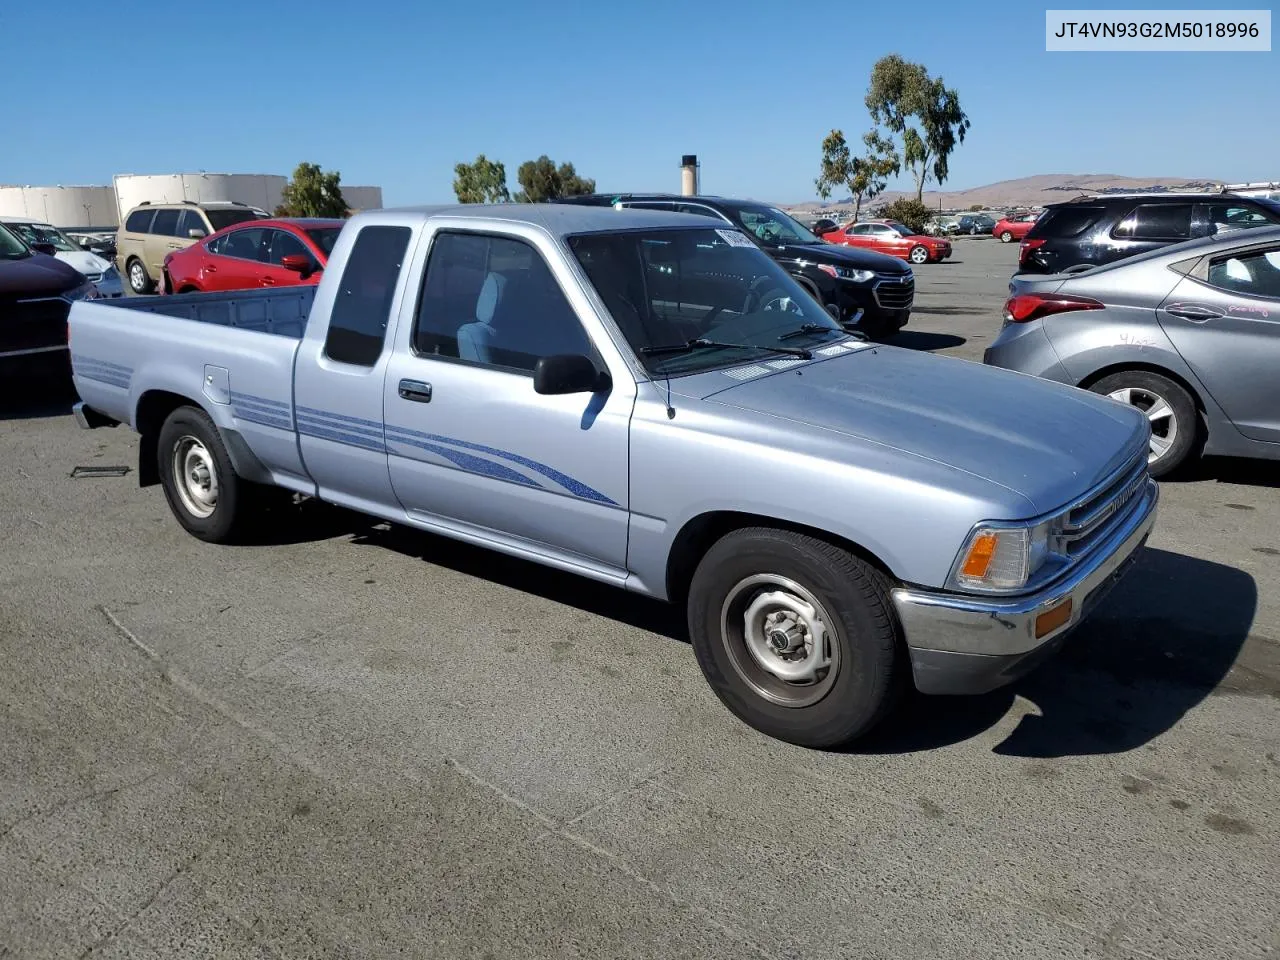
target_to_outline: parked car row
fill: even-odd
[[[985,352],[985,362],[1097,392],[1139,409],[1150,422],[1149,469],[1153,476],[1165,477],[1202,453],[1280,460],[1280,324],[1280,204],[1265,198],[1198,194],[1138,194],[1083,198],[1049,207],[1023,240],[1018,273],[1011,280],[1000,334]]]
[[[154,291],[163,275],[165,257],[172,252],[182,250],[228,226],[251,220],[268,218],[266,211],[237,202],[201,202],[188,201],[180,203],[143,204],[130,211],[117,235],[117,265],[135,294],[146,294]]]
[[[64,377],[67,346],[67,320],[71,303],[81,299],[99,297],[98,287],[74,266],[56,256],[57,248],[41,240],[32,245],[7,224],[0,222],[0,387],[16,382],[26,373],[60,367]]]
[[[86,249],[54,226],[22,217],[0,216],[0,223],[17,236],[33,251],[55,257],[73,267],[86,279],[95,285],[99,295],[106,297],[121,297],[124,292],[120,277],[112,262]]]

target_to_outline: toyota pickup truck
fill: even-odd
[[[875,344],[848,331],[743,232],[688,214],[550,204],[448,207],[364,212],[346,223],[317,287],[76,303],[70,315],[70,345],[82,427],[128,423],[139,435],[139,480],[160,485],[179,524],[196,537],[221,544],[253,526],[265,490],[276,487],[482,546],[684,606],[695,657],[715,693],[738,717],[771,736],[820,749],[848,743],[872,729],[907,684],[933,694],[979,693],[1008,683],[1053,653],[1128,566],[1153,526],[1159,488],[1147,473],[1148,425],[1141,413],[1105,397],[974,363]]]

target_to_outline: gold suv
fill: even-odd
[[[185,201],[179,203],[143,204],[130,211],[117,235],[117,267],[135,294],[147,294],[155,289],[157,277],[161,276],[164,257],[172,251],[183,249],[203,238],[228,226],[249,220],[264,219],[270,216],[263,210],[237,202],[203,202]]]

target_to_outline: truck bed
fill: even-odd
[[[276,289],[260,289],[145,297],[129,297],[96,302],[104,305],[136,312],[167,316],[199,322],[239,328],[295,339],[301,339],[315,294],[314,284]]]

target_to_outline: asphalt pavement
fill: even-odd
[[[277,517],[250,547],[206,546],[180,531],[157,488],[138,489],[135,473],[72,477],[76,467],[134,467],[136,441],[125,429],[80,431],[67,414],[67,395],[48,388],[0,411],[0,958],[383,957],[780,958],[1258,958],[1280,949],[1280,465],[1209,461],[1190,479],[1163,484],[1160,522],[1140,563],[1060,656],[1014,688],[976,699],[910,699],[872,740],[845,754],[808,751],[766,739],[734,719],[708,691],[672,610],[575,578],[312,503]],[[899,343],[977,361],[995,333],[1017,246],[961,239],[952,262],[918,267],[917,309]]]

